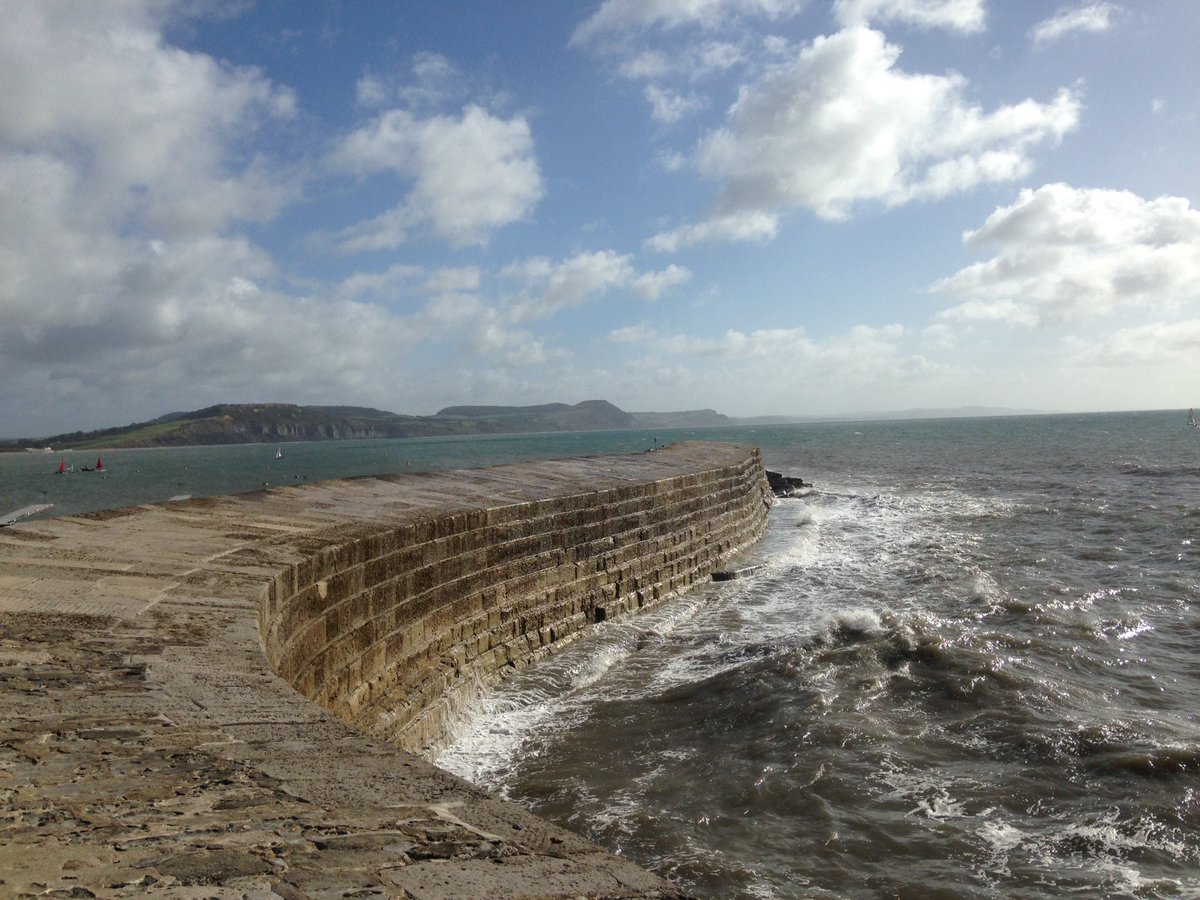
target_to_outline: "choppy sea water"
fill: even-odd
[[[813,494],[775,506],[768,537],[752,554],[764,567],[752,579],[708,586],[635,619],[606,623],[575,646],[490,692],[437,762],[660,872],[701,897],[889,897],[1200,896],[1200,433],[1173,412],[831,425],[762,430],[755,436],[771,466],[815,482]]]
[[[55,514],[358,474],[422,470],[637,449],[685,437],[756,442],[771,467],[815,483],[811,495],[775,506],[768,535],[749,557],[763,566],[751,579],[707,586],[635,618],[603,624],[568,649],[488,692],[438,762],[663,874],[700,897],[1032,897],[1057,896],[1200,897],[1200,434],[1181,413],[1166,412],[907,422],[875,422],[759,428],[284,445],[283,461],[264,445],[104,453],[105,473],[50,474],[59,461],[93,467],[91,454],[0,454],[0,510],[53,501]]]
[[[146,449],[0,453],[0,515],[31,505],[54,504],[43,516],[58,516],[167,500],[176,496],[208,496],[237,493],[327,479],[398,472],[417,472],[482,466],[539,459],[640,451],[667,440],[704,437],[706,432],[664,432],[665,438],[650,432],[624,431],[614,432],[286,443],[281,445],[254,444]],[[61,462],[68,471],[63,475],[54,474]],[[103,471],[95,471],[97,464],[103,462]]]

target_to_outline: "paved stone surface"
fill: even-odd
[[[0,530],[0,896],[195,897],[675,897],[679,892],[657,877],[380,740],[355,730],[298,693],[267,666],[258,620],[272,581],[348,531],[595,490],[674,478],[758,456],[752,447],[691,443],[648,454],[553,461],[460,472],[354,479],[25,523]]]

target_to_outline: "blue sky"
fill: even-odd
[[[1200,406],[1200,216],[1198,196],[1200,5],[1188,0],[1005,2],[995,0],[460,0],[453,2],[119,0],[103,3],[0,1],[0,378],[0,436],[117,425],[223,401],[369,405],[419,415],[458,403],[525,404],[605,398],[630,411],[713,407],[730,415],[823,415],[973,404],[1075,411]]]

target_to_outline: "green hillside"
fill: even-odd
[[[634,417],[606,401],[596,400],[572,405],[556,404],[522,407],[470,406],[449,407],[432,416],[408,416],[371,408],[347,406],[302,406],[290,404],[221,404],[194,411],[169,413],[151,421],[88,432],[79,431],[39,438],[0,443],[0,450],[18,450],[26,446],[84,449],[127,447],[154,447],[307,441],[601,430],[638,427]]]

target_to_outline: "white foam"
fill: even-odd
[[[595,699],[591,688],[604,681],[614,667],[627,666],[632,655],[661,645],[664,639],[694,618],[703,605],[698,598],[686,598],[636,617],[602,623],[572,646],[482,693],[469,708],[463,710],[451,729],[450,742],[433,760],[449,771],[504,794],[516,760],[528,754],[533,743],[571,729],[586,720],[590,703]],[[604,697],[637,696],[646,686],[640,677],[607,679]]]
[[[973,514],[981,505],[945,490],[934,499],[821,491],[803,500],[783,501],[772,508],[769,534],[749,556],[760,568],[751,578],[697,588],[686,596],[635,617],[606,622],[557,655],[515,675],[485,695],[457,726],[453,743],[436,760],[442,766],[503,793],[516,761],[555,735],[585,720],[597,698],[637,699],[654,696],[744,666],[749,658],[798,644],[818,634],[871,638],[892,627],[885,623],[922,607],[918,599],[906,598],[905,576],[912,578],[920,565],[936,565],[935,554],[954,562],[961,555],[958,548],[972,536],[944,527],[947,509]],[[988,595],[999,590],[985,573],[975,573],[975,592]],[[950,801],[944,798],[929,806],[930,814],[947,814]],[[809,685],[821,694],[819,682]]]
[[[860,608],[838,612],[833,618],[833,625],[837,631],[855,636],[862,636],[879,633],[883,630],[882,622],[878,614],[869,608]]]

